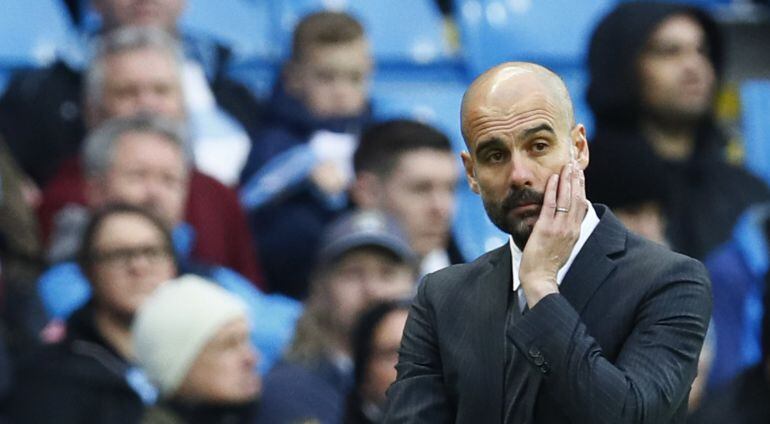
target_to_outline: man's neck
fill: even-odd
[[[127,320],[120,317],[115,314],[97,309],[94,314],[96,328],[104,339],[125,359],[132,359],[134,353],[131,341],[131,336],[130,325],[127,324]]]
[[[658,122],[649,119],[642,121],[641,127],[644,134],[657,154],[666,160],[675,161],[684,161],[690,158],[695,148],[695,138],[696,130],[694,125],[690,124],[669,124]]]

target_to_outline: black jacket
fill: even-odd
[[[397,380],[387,391],[389,405],[383,423],[500,423],[509,405],[529,417],[510,424],[538,423],[645,424],[684,423],[688,395],[711,312],[710,282],[703,264],[629,233],[604,205],[594,205],[600,221],[570,266],[556,294],[547,295],[532,308],[505,324],[511,313],[507,306],[513,297],[510,247],[506,244],[471,263],[447,268],[425,277],[410,310],[400,347]],[[506,405],[505,391],[512,387],[504,376],[507,360],[518,371],[527,403]]]
[[[129,424],[138,423],[144,411],[143,401],[127,382],[126,374],[132,366],[107,344],[95,328],[92,305],[88,304],[76,312],[67,323],[67,336],[63,342],[45,348],[24,360],[20,367],[9,404],[11,418],[13,423],[45,423],[76,424],[94,423]]]
[[[770,199],[770,190],[761,180],[746,171],[727,162],[724,155],[725,137],[718,127],[711,112],[702,118],[697,130],[695,151],[689,159],[679,162],[665,160],[657,155],[640,129],[641,103],[636,68],[638,58],[650,36],[661,22],[672,15],[683,13],[694,17],[704,29],[709,45],[709,56],[718,77],[722,71],[721,42],[715,22],[704,13],[688,6],[651,2],[628,2],[616,7],[598,26],[592,37],[589,53],[590,80],[587,98],[596,119],[596,131],[591,144],[591,164],[586,170],[586,188],[590,201],[612,204],[633,197],[654,196],[661,202],[667,223],[667,237],[673,249],[700,259],[728,238],[739,215],[750,205]]]

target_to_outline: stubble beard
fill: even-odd
[[[526,204],[535,203],[542,206],[544,195],[530,188],[524,188],[522,189],[512,189],[506,197],[501,201],[496,201],[487,197],[482,196],[484,207],[489,218],[500,230],[510,235],[518,247],[523,250],[531,234],[534,225],[527,222],[530,218],[539,216],[540,208],[521,214],[512,214],[511,211],[517,207]]]

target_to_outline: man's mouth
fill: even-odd
[[[518,215],[523,214],[527,214],[532,213],[538,211],[541,205],[538,203],[522,203],[515,206],[510,210]]]

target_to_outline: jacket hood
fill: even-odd
[[[274,87],[269,109],[267,113],[267,126],[274,125],[290,128],[304,136],[319,130],[326,130],[334,132],[358,134],[371,118],[370,106],[366,108],[361,114],[355,116],[325,119],[314,116],[303,103],[288,94],[279,77]]]
[[[603,18],[593,33],[589,47],[588,64],[590,80],[587,95],[588,102],[599,124],[603,121],[630,123],[635,123],[640,107],[639,87],[636,68],[636,62],[650,36],[661,22],[672,15],[685,14],[694,17],[704,29],[709,45],[709,55],[718,79],[721,75],[723,66],[722,51],[722,43],[716,23],[708,14],[701,10],[687,5],[659,2],[628,2],[620,5]]]

